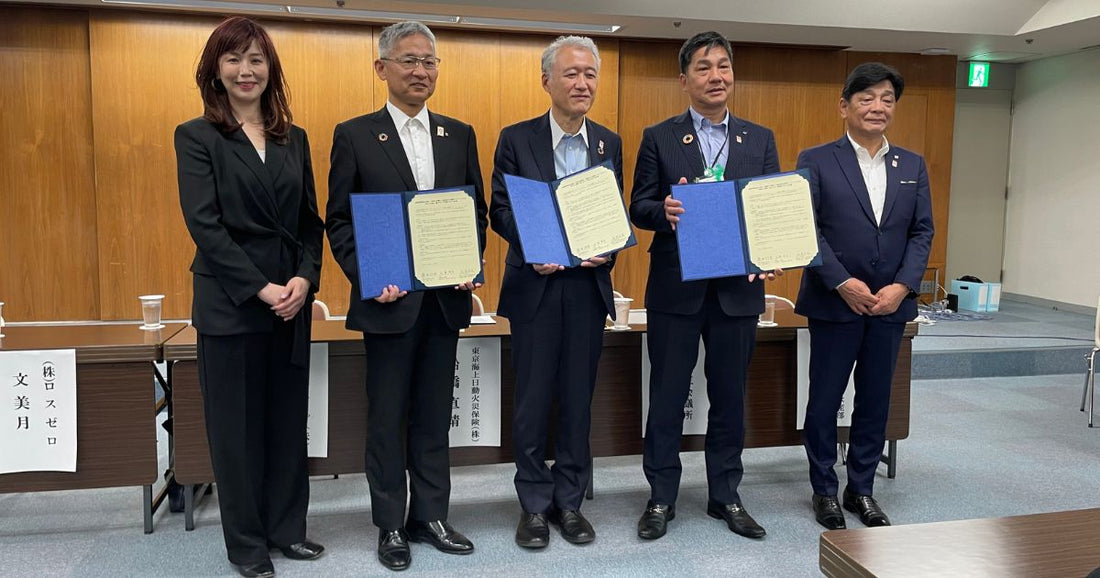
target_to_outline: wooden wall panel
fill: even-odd
[[[147,15],[97,11],[91,21],[93,84],[99,207],[101,226],[100,245],[103,319],[127,319],[140,315],[134,296],[145,293],[166,293],[165,317],[190,317],[191,276],[188,270],[194,247],[186,230],[179,207],[172,134],[176,125],[202,114],[201,98],[193,80],[200,52],[220,18]],[[294,122],[305,129],[310,137],[321,215],[327,201],[327,178],[332,131],[336,123],[373,109],[373,71],[365,75],[364,61],[370,63],[371,28],[284,22],[265,23],[278,50],[291,91]],[[326,249],[320,297],[340,312],[346,311],[349,284]],[[172,72],[157,75],[157,82],[146,81],[151,68]],[[347,57],[353,54],[363,55],[362,61]],[[134,87],[124,91],[116,90],[118,85]]]
[[[679,85],[678,43],[665,42],[621,41],[620,46],[619,117],[619,133],[623,140],[624,168],[624,196],[629,204],[640,141],[645,128],[686,110],[689,101]],[[648,249],[652,238],[652,232],[636,229],[637,246],[628,250],[618,257],[613,272],[614,287],[625,296],[633,298],[635,308],[643,307],[649,263]]]
[[[838,138],[844,131],[838,108],[843,80],[847,73],[844,53],[835,51],[750,46],[735,48],[734,63],[735,77],[734,104],[731,108],[737,116],[770,128],[775,134],[781,169],[787,171],[796,169],[798,154],[803,150]],[[795,269],[766,284],[768,293],[796,300],[801,280],[801,270]]]
[[[342,25],[280,21],[264,23],[276,46],[291,93],[291,107],[295,123],[305,129],[309,138],[319,212],[324,217],[328,199],[328,177],[333,134],[336,124],[373,111],[383,103],[374,96],[375,83],[380,85],[372,68],[374,39],[374,29],[369,26]],[[328,305],[332,314],[345,315],[349,307],[350,283],[334,259],[326,235],[322,267],[321,288],[317,298]]]
[[[19,275],[0,275],[0,292],[10,320],[137,319],[136,294],[166,293],[166,317],[189,317],[191,244],[178,207],[172,132],[176,124],[201,114],[201,101],[192,79],[202,45],[220,18],[116,11],[21,8],[0,10],[0,75],[13,80],[0,89],[0,105],[6,113],[0,174],[2,213],[0,271],[18,271]],[[782,168],[792,170],[798,151],[841,136],[843,127],[836,108],[845,74],[856,63],[877,58],[898,67],[907,76],[907,90],[890,134],[891,141],[924,154],[929,168],[937,229],[931,265],[944,266],[954,106],[954,58],[748,46],[735,48],[735,88],[730,107],[734,114],[775,129]],[[295,121],[310,134],[319,203],[324,211],[331,135],[335,123],[379,108],[386,99],[385,84],[377,81],[371,66],[379,27],[297,21],[265,22],[279,49],[291,88]],[[503,126],[544,112],[550,104],[540,85],[539,56],[554,36],[447,30],[438,32],[441,74],[430,108],[472,124],[479,135],[479,161],[488,188],[497,136]],[[592,119],[619,131],[624,140],[624,169],[628,202],[642,129],[685,110],[688,101],[678,85],[677,41],[600,40],[603,71]],[[621,255],[614,272],[615,288],[643,304],[650,233],[639,232],[639,246]],[[348,284],[326,248],[321,296],[337,314],[347,311]],[[486,286],[479,291],[489,310],[496,309],[505,244],[493,233],[486,250]],[[794,298],[800,277],[796,271],[769,285],[769,292]],[[60,70],[69,89],[58,96],[49,93]]]
[[[19,7],[0,7],[0,107],[4,119],[0,137],[0,243],[0,301],[6,302],[3,313],[7,321],[94,319],[99,318],[99,292],[96,241],[97,231],[90,92],[89,54],[86,12]]]
[[[92,113],[95,141],[101,315],[103,319],[140,319],[139,294],[165,294],[164,318],[190,318],[191,276],[188,269],[195,251],[182,219],[177,184],[173,135],[176,125],[202,114],[202,102],[194,80],[195,68],[204,42],[219,19],[206,17],[174,17],[98,10],[90,15],[92,90]]]

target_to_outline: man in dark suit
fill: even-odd
[[[838,140],[801,152],[797,167],[809,170],[823,264],[804,272],[796,311],[809,318],[811,349],[809,372],[810,390],[803,433],[813,491],[812,503],[817,521],[830,530],[846,527],[837,494],[838,479],[833,467],[837,458],[836,415],[854,365],[856,398],[850,431],[844,508],[856,513],[866,526],[885,526],[891,523],[872,496],[874,476],[883,451],[892,379],[905,323],[916,316],[916,297],[928,260],[934,228],[926,166],[921,156],[890,144],[884,136],[905,86],[901,74],[882,63],[862,63],[848,77],[839,106],[848,133]]]
[[[596,536],[591,525],[579,511],[592,474],[589,440],[592,396],[601,349],[605,315],[614,313],[610,272],[614,257],[594,257],[574,269],[551,263],[526,265],[503,176],[510,174],[549,182],[611,159],[620,188],[622,184],[621,138],[586,117],[596,95],[600,62],[596,46],[590,38],[573,36],[558,38],[542,53],[542,85],[552,99],[550,112],[503,129],[495,154],[491,216],[493,229],[510,243],[498,311],[511,322],[513,364],[517,375],[512,433],[516,466],[515,484],[523,510],[514,540],[523,548],[544,548],[549,542],[548,520],[559,525],[564,540],[579,544],[591,542]],[[555,396],[559,403],[553,469],[545,463],[548,418]]]
[[[374,524],[379,527],[378,559],[389,569],[402,570],[412,562],[407,540],[428,542],[446,553],[465,554],[473,551],[473,544],[447,522],[450,489],[448,437],[458,331],[470,323],[472,281],[456,287],[408,293],[390,285],[374,300],[361,300],[356,252],[350,208],[350,193],[393,192],[471,185],[475,186],[480,247],[485,246],[486,210],[474,131],[468,124],[428,111],[425,104],[434,91],[438,70],[434,34],[420,22],[403,22],[385,28],[379,38],[379,59],[374,62],[375,71],[388,87],[388,103],[379,111],[346,121],[336,127],[332,152],[326,227],[334,256],[352,285],[347,327],[364,331],[368,409],[366,465]],[[405,519],[407,483],[409,496],[408,523]]]
[[[684,413],[691,373],[697,360],[700,335],[706,348],[705,372],[710,403],[705,449],[709,496],[707,514],[724,521],[733,532],[756,539],[766,534],[744,508],[737,490],[743,473],[741,454],[744,443],[744,403],[746,374],[755,343],[756,318],[764,309],[764,286],[755,275],[685,282],[681,280],[675,224],[685,209],[670,196],[670,185],[680,182],[737,179],[779,172],[779,164],[773,133],[769,129],[732,116],[726,108],[733,84],[730,42],[714,31],[690,37],[679,51],[681,88],[690,96],[690,110],[644,130],[639,152],[630,207],[631,218],[636,227],[656,231],[650,248],[650,267],[647,285],[648,343],[651,368],[649,407],[642,465],[651,487],[651,497],[638,524],[638,535],[645,539],[661,538],[674,514],[682,467],[679,459]]]

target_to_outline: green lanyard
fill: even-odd
[[[728,142],[729,132],[728,123],[725,138],[717,149],[712,162],[704,169],[704,178],[696,178],[694,182],[716,182],[724,180],[725,166],[717,164],[723,150]],[[700,138],[700,152],[702,152],[702,143]]]

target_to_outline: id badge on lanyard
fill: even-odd
[[[718,164],[706,168],[703,177],[696,177],[693,182],[698,183],[717,182],[724,181],[724,167]]]

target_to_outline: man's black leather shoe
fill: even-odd
[[[829,530],[846,529],[846,522],[837,496],[833,495],[826,496],[815,494],[812,497],[812,505],[816,521]]]
[[[639,538],[650,540],[658,539],[662,537],[667,533],[667,523],[675,518],[675,505],[669,505],[657,504],[650,502],[638,522],[637,531]]]
[[[408,539],[403,529],[386,531],[380,529],[379,536],[377,554],[379,561],[390,570],[399,571],[409,568],[411,562],[411,554],[408,544]]]
[[[741,504],[732,504],[720,505],[709,503],[707,511],[708,515],[714,518],[724,520],[731,531],[742,536],[755,539],[762,538],[766,535],[765,529],[758,524]]]
[[[515,535],[515,542],[522,547],[532,549],[537,549],[546,547],[549,542],[549,530],[547,520],[545,514],[535,514],[524,512],[521,516]]]
[[[849,511],[858,514],[862,523],[866,526],[871,527],[890,526],[891,524],[888,518],[871,495],[855,495],[845,488],[843,506]]]
[[[249,578],[273,578],[275,575],[275,570],[273,564],[269,559],[258,563],[234,565],[235,568],[242,577]]]
[[[318,558],[325,552],[325,547],[317,543],[306,540],[285,547],[277,546],[278,550],[280,550],[286,558],[294,560],[310,560]]]
[[[417,542],[426,542],[442,552],[452,554],[471,554],[474,550],[474,546],[471,541],[462,534],[451,527],[449,523],[444,520],[440,520],[429,522],[421,522],[410,520],[406,525],[406,532],[410,541]]]
[[[594,541],[595,537],[595,532],[592,526],[584,516],[578,510],[564,511],[555,509],[551,511],[549,519],[551,523],[559,526],[562,537],[567,541],[574,544],[585,544]]]

